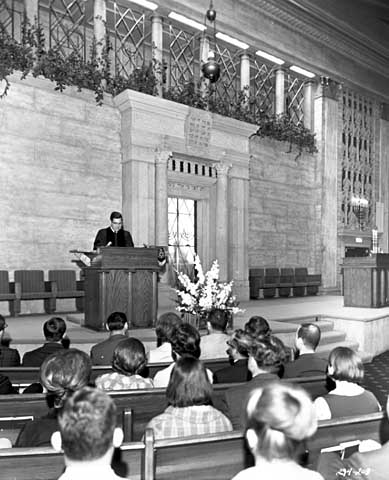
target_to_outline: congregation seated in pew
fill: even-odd
[[[175,312],[168,312],[163,314],[156,320],[155,331],[157,339],[157,347],[149,351],[148,356],[149,363],[167,362],[171,363],[173,360],[172,354],[171,339],[173,332],[178,326],[182,324],[182,320]]]
[[[123,440],[123,431],[116,427],[116,406],[112,399],[104,392],[88,387],[84,387],[67,399],[58,417],[58,431],[54,432],[51,438],[51,442],[54,449],[59,452],[63,449],[66,471],[60,476],[58,480],[77,480],[83,478],[111,480],[118,480],[123,477],[117,476],[111,466],[114,449],[120,447]]]
[[[248,367],[249,348],[252,341],[251,337],[241,329],[236,329],[227,341],[227,352],[230,365],[227,366],[214,372],[214,383],[226,383],[243,382],[251,380],[251,373]]]
[[[381,410],[381,406],[373,393],[363,388],[359,383],[363,380],[364,372],[364,367],[362,362],[358,355],[352,350],[346,347],[335,347],[329,355],[327,371],[329,376],[336,384],[335,388],[325,395],[321,397],[316,398],[314,403],[318,420],[322,420],[340,417],[365,414],[377,412]]]
[[[304,323],[298,327],[295,339],[295,346],[299,356],[293,362],[289,362],[285,365],[284,370],[283,378],[292,378],[301,376],[305,376],[325,374],[327,369],[327,361],[319,356],[315,352],[319,344],[321,336],[321,332],[319,327],[312,323]]]
[[[173,358],[178,358],[185,355],[189,355],[199,359],[201,354],[200,343],[200,335],[197,329],[193,326],[187,323],[183,323],[172,331],[171,341],[173,356]],[[164,388],[168,385],[171,373],[174,367],[174,361],[168,367],[157,372],[154,378],[154,387],[159,388]],[[213,383],[213,374],[211,370],[206,369],[208,377],[211,383]]]
[[[252,379],[245,383],[227,390],[224,394],[224,400],[221,408],[232,422],[234,429],[244,428],[245,422],[245,415],[244,411],[249,395],[253,390],[266,384],[272,381],[279,381],[278,375],[285,361],[286,355],[284,345],[280,340],[273,336],[261,338],[253,339],[249,349],[248,367],[252,375]]]
[[[4,317],[0,314],[0,367],[4,367],[19,366],[20,364],[20,355],[17,349],[10,348],[11,339],[9,335],[7,335],[6,329],[8,325],[7,324]]]
[[[40,347],[34,350],[26,352],[23,357],[22,365],[28,367],[40,367],[43,361],[49,356],[54,353],[69,347],[69,341],[65,335],[66,333],[66,323],[61,317],[52,317],[43,324],[43,331],[45,339],[45,343]]]
[[[16,447],[28,447],[50,445],[50,440],[51,434],[58,428],[57,416],[66,399],[76,391],[89,384],[90,380],[92,364],[89,357],[86,353],[76,349],[60,349],[48,357],[43,362],[40,369],[40,380],[47,392],[46,396],[48,408],[47,415],[26,423],[20,432],[15,444]]]
[[[151,378],[145,378],[147,359],[145,349],[143,343],[139,340],[131,337],[120,341],[113,352],[112,367],[113,372],[104,374],[96,378],[95,383],[97,387],[103,390],[121,390],[140,389],[153,388],[154,384]]]
[[[253,390],[249,398],[246,409],[247,413],[246,438],[250,449],[255,459],[255,466],[241,471],[232,480],[280,479],[299,480],[323,480],[322,476],[318,473],[304,468],[298,464],[298,457],[303,451],[303,441],[314,434],[317,428],[317,421],[312,402],[306,392],[297,386],[279,382],[275,382]]]
[[[111,365],[114,351],[119,342],[128,338],[127,333],[129,326],[126,315],[122,312],[113,312],[108,317],[105,326],[106,330],[109,331],[109,337],[91,348],[90,354],[93,365]]]
[[[166,393],[168,408],[161,414],[152,419],[146,427],[153,429],[155,438],[166,438],[232,431],[232,426],[227,417],[212,405],[212,387],[203,363],[198,359],[192,356],[182,356],[174,363]]]
[[[228,318],[225,310],[214,310],[209,313],[207,321],[207,326],[208,334],[201,337],[201,359],[203,360],[212,358],[227,358],[227,346],[226,344],[229,339],[229,336],[226,332]]]

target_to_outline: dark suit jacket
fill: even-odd
[[[40,367],[46,357],[60,350],[64,349],[61,343],[53,342],[46,342],[43,346],[31,351],[25,353],[23,357],[23,366],[30,367]]]
[[[0,367],[7,367],[20,366],[20,357],[19,353],[17,349],[13,349],[5,346],[0,346]]]
[[[94,251],[99,247],[105,247],[111,241],[112,246],[125,247],[134,247],[134,245],[131,234],[127,230],[121,229],[115,234],[110,227],[108,227],[98,231],[94,243]]]
[[[247,359],[241,359],[231,365],[218,370],[214,374],[214,383],[226,383],[245,382],[251,380],[251,374],[247,367],[248,361]]]
[[[289,378],[309,376],[313,376],[324,375],[326,372],[328,362],[324,359],[319,357],[315,352],[311,354],[303,354],[296,360],[285,365],[283,378]]]
[[[363,453],[356,452],[348,458],[341,460],[338,453],[329,453],[321,454],[317,469],[323,476],[326,480],[330,480],[343,478],[351,480],[387,480],[389,469],[389,441],[383,445],[381,449]],[[348,472],[342,477],[338,472]]]
[[[222,409],[231,421],[234,429],[241,429],[245,428],[245,408],[251,391],[259,387],[263,387],[267,383],[274,381],[279,381],[279,377],[277,375],[270,373],[266,373],[255,376],[251,381],[244,384],[227,390],[224,395],[225,407]]]
[[[126,335],[119,334],[115,334],[110,336],[110,337],[92,347],[90,354],[92,361],[92,365],[111,365],[112,361],[113,353],[119,342],[128,338]]]

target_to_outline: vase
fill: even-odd
[[[182,318],[183,322],[188,323],[193,326],[197,329],[199,329],[202,316],[200,314],[196,314],[189,312],[182,312]]]

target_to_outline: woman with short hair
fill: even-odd
[[[166,392],[167,399],[169,406],[163,413],[153,418],[146,427],[154,429],[155,438],[167,438],[216,433],[233,430],[231,423],[225,415],[212,406],[212,387],[204,366],[200,360],[191,356],[183,356],[177,360],[174,366]]]
[[[117,390],[138,389],[153,388],[153,381],[149,378],[143,378],[146,371],[147,359],[145,349],[143,343],[137,339],[131,337],[121,341],[116,347],[113,354],[112,365],[113,372],[104,374],[95,379],[96,386],[102,390]]]
[[[285,383],[278,382],[268,384],[262,388],[257,389],[252,392],[246,407],[247,419],[247,425],[246,436],[249,447],[255,459],[255,466],[244,470],[237,474],[233,480],[276,480],[280,479],[297,480],[322,480],[322,476],[318,473],[304,468],[297,463],[298,455],[303,452],[303,441],[314,434],[317,428],[317,422],[312,402],[307,394],[301,387]]]
[[[372,413],[380,411],[381,407],[373,393],[363,388],[359,383],[363,380],[364,374],[364,367],[362,362],[358,355],[352,350],[346,347],[337,347],[330,352],[327,371],[329,377],[334,380],[336,387],[326,395],[317,398],[314,403],[318,419],[321,420],[347,416],[359,415]]]

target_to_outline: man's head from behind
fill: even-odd
[[[208,329],[212,331],[222,332],[224,333],[226,329],[228,321],[227,312],[224,310],[214,310],[209,313],[207,322],[208,326]]]
[[[300,351],[305,349],[315,351],[320,341],[321,336],[321,332],[319,327],[312,323],[303,323],[298,329],[296,335],[296,348]]]
[[[53,317],[44,323],[43,330],[44,336],[47,341],[55,342],[59,342],[65,334],[66,330],[66,323],[62,318],[58,317]]]
[[[63,448],[66,464],[74,462],[90,462],[104,458],[109,465],[114,447],[119,447],[123,439],[123,431],[116,427],[116,407],[114,402],[105,392],[89,387],[84,387],[67,400],[58,417],[59,431],[54,433],[51,440],[54,449],[59,450]]]
[[[106,322],[106,329],[112,333],[118,333],[118,332],[126,330],[128,327],[128,323],[126,315],[122,312],[114,312],[109,315],[109,316]]]

